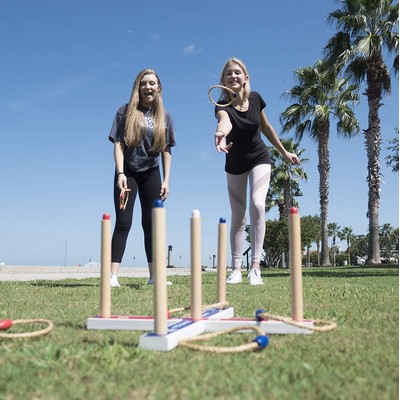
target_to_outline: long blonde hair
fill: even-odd
[[[233,64],[237,64],[243,71],[246,77],[247,76],[248,77],[247,81],[244,86],[244,99],[248,99],[250,95],[250,80],[248,71],[246,66],[244,62],[239,59],[235,57],[233,57],[228,60],[225,64],[222,71],[220,78],[220,85],[225,85],[224,83],[224,79],[225,73],[228,67],[229,67]],[[219,100],[219,102],[228,102],[231,100],[230,96],[232,95],[225,90],[222,90],[221,96]]]
[[[131,147],[138,146],[141,142],[145,134],[146,125],[143,113],[140,109],[140,101],[139,90],[141,81],[145,75],[152,74],[156,76],[158,83],[160,89],[155,98],[151,107],[150,111],[152,115],[154,123],[154,132],[153,143],[151,149],[153,151],[159,152],[163,151],[166,145],[165,129],[165,111],[162,99],[162,88],[160,79],[156,72],[152,69],[144,69],[136,77],[133,86],[130,99],[128,105],[126,114],[125,131],[125,135],[124,139],[126,146]]]

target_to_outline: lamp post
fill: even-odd
[[[168,248],[168,255],[167,268],[174,268],[173,264],[172,257],[173,246],[171,245],[169,245]]]
[[[294,200],[293,202],[294,197],[299,197],[303,196],[303,194],[300,189],[301,188],[297,188],[297,189],[293,195],[292,196],[292,207],[293,205],[293,204]]]
[[[64,265],[66,268],[67,264],[67,240],[65,240],[65,244],[64,255]]]

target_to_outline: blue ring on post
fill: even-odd
[[[262,309],[258,309],[257,311],[256,309],[255,316],[256,320],[259,321],[263,321],[264,319],[265,318],[261,317],[261,314],[265,313],[266,311]]]

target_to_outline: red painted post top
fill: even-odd
[[[104,215],[103,213],[103,220],[110,220],[111,218],[110,219],[110,214],[105,213]]]
[[[294,207],[291,207],[290,210],[290,214],[298,214],[298,208]]]

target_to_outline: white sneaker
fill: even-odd
[[[150,278],[147,283],[149,285],[153,285],[154,283],[154,282],[153,278]],[[168,281],[166,283],[167,286],[172,285],[172,282]]]
[[[110,281],[111,287],[120,287],[120,283],[119,285],[117,274],[114,272],[113,271],[110,275]]]
[[[256,268],[251,268],[248,277],[250,285],[262,285],[264,284],[263,280],[261,276],[260,270]]]
[[[241,271],[234,269],[231,273],[227,279],[226,283],[229,284],[237,284],[242,282],[242,276]]]

